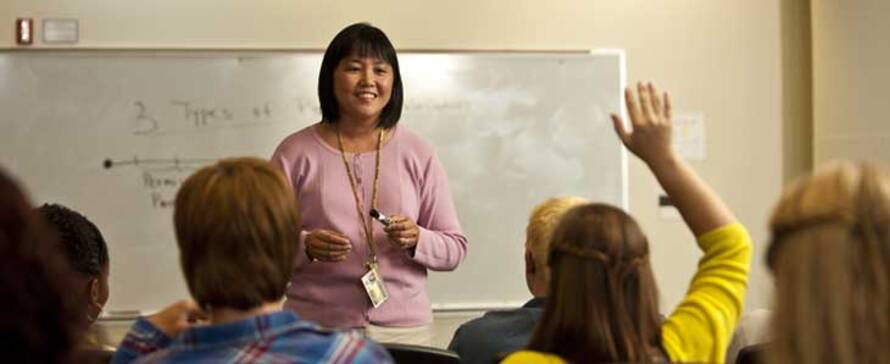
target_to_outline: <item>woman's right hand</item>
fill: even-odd
[[[352,247],[350,242],[344,235],[334,231],[322,229],[317,229],[311,231],[307,236],[305,241],[306,247],[306,252],[310,259],[328,262],[337,262],[345,260],[347,255],[351,251]]]

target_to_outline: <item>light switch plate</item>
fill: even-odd
[[[665,194],[660,194],[658,204],[658,216],[660,220],[667,221],[682,221],[682,216],[673,204],[669,197]]]
[[[51,44],[73,44],[78,42],[79,38],[79,25],[77,19],[64,18],[66,19],[58,18],[54,19],[47,19],[43,20],[43,42]]]

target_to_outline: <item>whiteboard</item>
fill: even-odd
[[[172,222],[172,203],[179,183],[197,168],[222,157],[250,155],[268,158],[284,136],[320,120],[316,89],[321,53],[266,53],[108,52],[0,52],[0,163],[25,183],[35,203],[60,202],[82,212],[99,226],[109,244],[111,259],[111,295],[107,308],[112,312],[153,310],[188,294],[180,272]],[[467,258],[455,272],[431,273],[427,289],[436,310],[516,306],[529,298],[523,270],[524,230],[531,207],[553,195],[577,195],[626,207],[626,156],[612,129],[608,113],[620,111],[624,82],[624,56],[619,50],[585,54],[459,53],[455,54],[407,53],[400,54],[406,100],[401,124],[433,144],[448,172],[453,198],[470,247]]]

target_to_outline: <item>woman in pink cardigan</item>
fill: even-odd
[[[446,173],[430,145],[408,130],[398,126],[403,100],[402,82],[395,50],[383,31],[361,22],[345,28],[334,38],[325,53],[319,77],[319,95],[323,120],[284,138],[271,159],[283,169],[294,189],[303,219],[297,263],[285,305],[307,318],[327,327],[360,329],[377,341],[432,345],[431,308],[426,291],[427,270],[448,271],[455,269],[467,253],[467,241],[462,232],[450,193]],[[369,217],[372,209],[380,212],[388,225]]]

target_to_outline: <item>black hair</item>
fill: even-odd
[[[401,116],[403,101],[403,88],[398,61],[395,49],[383,31],[367,23],[356,23],[345,28],[338,33],[327,47],[323,58],[318,81],[318,93],[322,114],[322,122],[331,123],[337,123],[340,117],[339,109],[334,90],[334,73],[341,60],[352,55],[377,58],[387,62],[392,68],[394,77],[391,98],[381,113],[379,125],[384,128],[391,128],[397,124]]]
[[[38,210],[43,217],[58,233],[64,251],[72,268],[82,273],[92,276],[99,276],[108,264],[109,258],[106,242],[98,228],[91,221],[81,214],[62,205],[56,204],[44,204]]]

